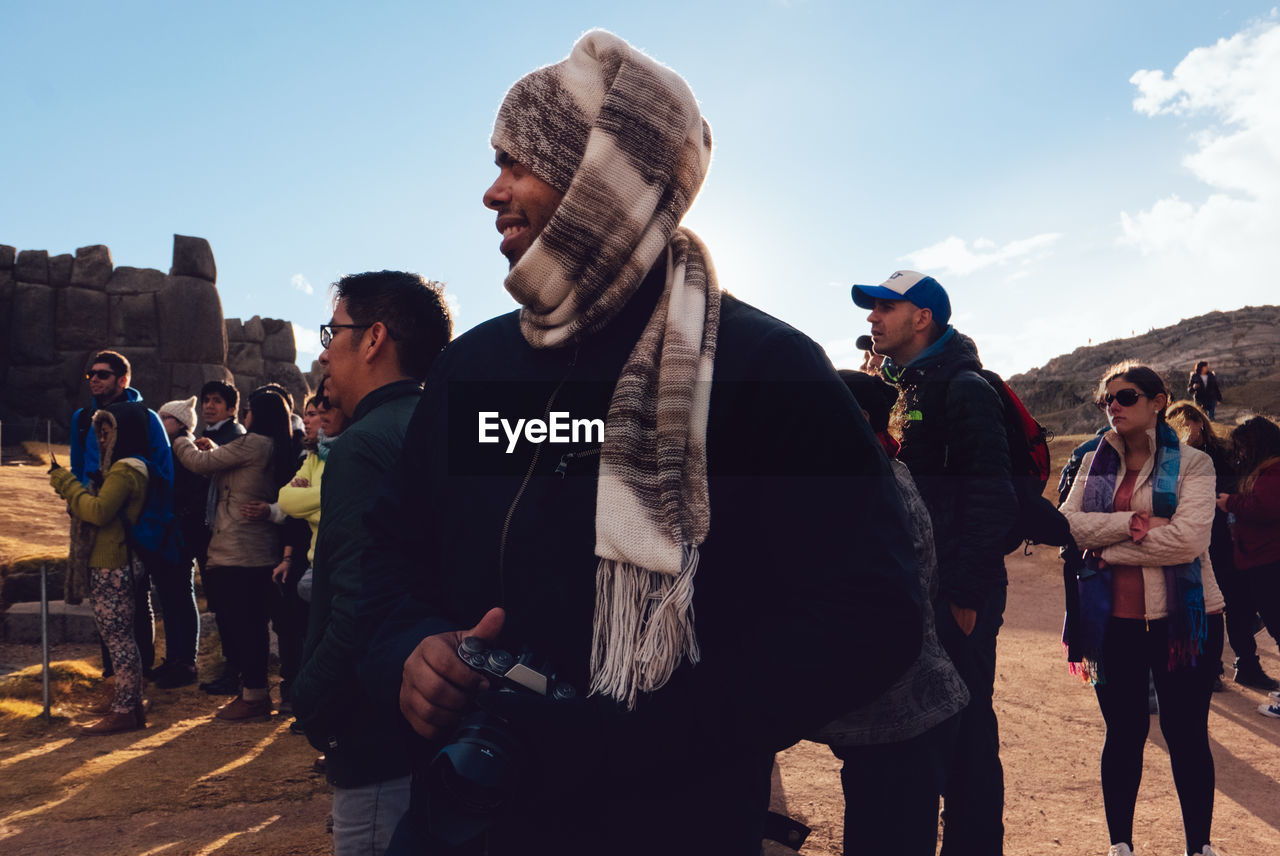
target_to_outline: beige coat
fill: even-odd
[[[270,470],[273,440],[265,435],[250,433],[206,452],[197,449],[189,436],[182,436],[173,440],[172,451],[179,464],[198,475],[215,475],[216,507],[208,553],[209,567],[250,567],[275,566],[282,556],[276,525],[269,520],[255,521],[246,519],[241,512],[241,504],[255,500],[271,503],[277,496]]]
[[[1155,457],[1150,456],[1139,472],[1131,503],[1131,512],[1085,512],[1081,510],[1087,475],[1095,453],[1086,454],[1078,476],[1061,510],[1070,525],[1072,536],[1083,550],[1100,550],[1101,559],[1111,565],[1141,566],[1147,619],[1159,619],[1167,616],[1164,566],[1187,563],[1199,557],[1206,613],[1220,612],[1224,607],[1224,600],[1215,578],[1208,552],[1215,509],[1216,487],[1215,469],[1208,454],[1182,444],[1177,493],[1178,505],[1169,525],[1151,529],[1141,543],[1133,543],[1129,530],[1130,519],[1135,512],[1153,512],[1152,473]],[[1116,481],[1117,488],[1125,475],[1123,442],[1113,429],[1103,438],[1120,453],[1120,466]],[[1154,450],[1155,433],[1153,429],[1147,433]]]

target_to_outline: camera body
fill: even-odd
[[[457,650],[459,658],[474,670],[489,677],[492,688],[500,692],[528,692],[550,697],[557,700],[568,700],[576,697],[576,690],[568,683],[556,680],[554,675],[540,671],[532,666],[533,656],[527,653],[518,658],[503,649],[492,649],[486,641],[478,637],[471,636],[463,639]]]
[[[447,744],[436,753],[425,773],[426,804],[412,807],[430,839],[457,846],[478,836],[513,799],[528,780],[532,754],[504,717],[479,708],[465,717]],[[549,668],[537,668],[532,653],[516,656],[505,650],[492,648],[486,640],[466,636],[456,650],[461,661],[488,678],[493,692],[530,694],[561,702],[577,698],[574,686],[557,680]]]

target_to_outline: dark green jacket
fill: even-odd
[[[386,385],[368,394],[357,406],[352,424],[344,431],[329,456],[322,485],[321,514],[314,555],[313,590],[302,666],[291,691],[294,710],[312,745],[326,753],[328,780],[340,787],[354,787],[409,774],[409,763],[400,728],[385,710],[380,717],[361,690],[356,669],[385,613],[385,605],[367,595],[371,588],[359,560],[370,539],[362,520],[377,498],[381,485],[398,462],[408,423],[421,396],[421,384],[408,380]]]

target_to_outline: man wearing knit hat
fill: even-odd
[[[706,246],[680,223],[702,184],[710,159],[711,133],[682,77],[606,31],[584,35],[566,60],[533,72],[514,84],[499,109],[492,139],[499,176],[484,194],[511,268],[504,284],[522,308],[477,326],[448,347],[428,380],[390,490],[368,518],[376,547],[362,557],[375,578],[396,580],[391,590],[369,595],[399,602],[362,674],[420,735],[412,810],[389,851],[469,853],[759,854],[773,753],[884,689],[916,657],[921,631],[905,512],[879,445],[820,348],[797,331],[721,291]],[[527,658],[532,667],[577,690],[568,699],[500,689],[458,659],[457,646],[468,635]],[[476,792],[468,752],[497,725],[500,787]]]
[[[969,690],[970,704],[960,713],[960,726],[946,775],[943,856],[1002,854],[1004,793],[996,714],[992,708],[997,637],[1006,601],[1005,538],[1018,512],[1000,396],[978,372],[982,368],[974,342],[950,325],[951,305],[947,293],[933,277],[914,271],[896,271],[881,285],[853,285],[854,304],[868,310],[874,351],[886,358],[880,371],[901,390],[903,421],[898,459],[908,466],[930,513],[936,547],[939,583],[934,605],[938,636]]]

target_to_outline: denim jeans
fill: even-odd
[[[382,856],[386,852],[393,833],[408,809],[410,797],[410,776],[403,777],[353,788],[333,788],[332,808],[334,856]]]

